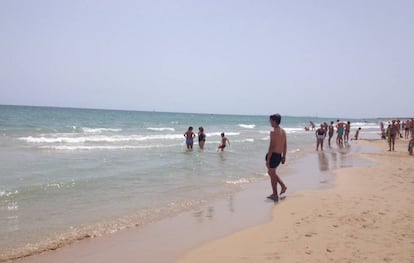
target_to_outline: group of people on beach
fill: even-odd
[[[270,140],[268,150],[265,157],[265,162],[268,174],[270,178],[272,193],[267,197],[275,202],[279,200],[279,195],[283,194],[288,189],[276,172],[276,168],[281,164],[284,164],[286,160],[287,142],[286,133],[284,129],[280,127],[281,118],[281,114],[274,114],[269,117],[270,124],[273,129],[270,133]],[[188,151],[193,149],[194,140],[198,135],[198,140],[200,149],[203,149],[206,141],[206,135],[203,127],[199,127],[199,131],[197,135],[194,133],[192,125],[184,134]],[[222,152],[228,143],[230,146],[230,142],[223,132],[221,135],[221,140],[217,150]],[[281,191],[278,193],[278,183],[281,187]]]
[[[194,140],[198,135],[198,141],[199,147],[200,149],[204,149],[206,138],[207,137],[202,126],[199,127],[199,131],[197,135],[193,132],[193,128],[191,125],[186,132],[184,134],[186,141],[187,150],[192,150],[193,148]],[[224,151],[225,146],[226,148],[227,142],[230,146],[230,142],[223,132],[221,134],[221,138],[220,143],[217,149],[219,151]]]
[[[381,135],[381,139],[386,139],[389,147],[389,151],[395,151],[395,143],[396,139],[409,139],[408,148],[409,155],[413,155],[414,137],[414,119],[413,118],[403,121],[394,119],[388,122],[386,130],[383,122],[380,123]],[[402,130],[404,132],[404,136],[403,134]]]
[[[321,124],[319,128],[315,130],[316,142],[316,150],[318,151],[320,146],[323,151],[323,145],[325,137],[328,135],[328,143],[331,148],[331,140],[333,137],[336,129],[336,143],[339,145],[343,145],[349,142],[350,138],[349,137],[351,129],[351,121],[344,122],[338,119],[334,125],[334,121],[331,121],[329,125],[325,122]],[[356,131],[354,137],[350,140],[358,140],[361,128],[359,127]],[[311,121],[311,127],[315,125]]]
[[[270,141],[268,150],[265,157],[265,161],[268,174],[270,178],[272,190],[272,194],[266,197],[274,201],[279,201],[279,195],[283,194],[288,189],[284,183],[276,173],[276,169],[281,163],[284,164],[286,160],[287,144],[286,133],[284,129],[279,126],[281,121],[281,115],[277,114],[274,114],[269,117],[270,124],[274,130],[270,132]],[[193,149],[194,140],[197,136],[200,149],[204,149],[204,147],[206,140],[206,135],[203,127],[199,127],[198,135],[195,134],[191,125],[184,134],[186,144],[188,151]],[[217,149],[219,151],[223,151],[230,142],[223,132],[221,134],[221,138],[220,143]],[[280,193],[278,193],[277,186],[280,183],[281,189]]]
[[[270,178],[272,193],[266,197],[276,202],[279,201],[280,196],[286,192],[287,187],[275,171],[280,164],[285,164],[286,160],[287,146],[287,139],[285,130],[280,127],[281,119],[281,114],[274,114],[269,116],[269,120],[270,124],[273,129],[270,133],[270,140],[268,150],[265,157],[267,172]],[[326,136],[328,136],[328,143],[331,148],[331,141],[336,129],[336,144],[343,145],[349,142],[350,138],[351,125],[350,121],[344,122],[338,119],[335,125],[333,120],[329,125],[325,122],[319,128],[315,130],[315,125],[311,122],[310,128],[304,128],[307,130],[314,129],[317,142],[316,150],[319,151],[319,146],[323,151],[323,143]],[[386,133],[389,139],[390,150],[391,152],[391,145],[394,152],[394,144],[398,133],[402,139],[401,129],[405,131],[405,139],[411,135],[411,139],[409,145],[409,152],[413,155],[414,141],[414,121],[412,119],[406,121],[404,126],[400,126],[398,121],[393,120],[388,127]],[[191,150],[193,147],[193,142],[197,135],[193,131],[193,127],[189,127],[185,134],[187,149]],[[199,127],[198,137],[200,149],[203,149],[206,139],[206,135],[203,127]],[[217,150],[223,151],[227,143],[230,144],[229,140],[225,137],[224,133],[221,133],[221,140]],[[356,130],[354,137],[350,140],[358,140],[361,127]],[[282,189],[278,193],[278,183]]]

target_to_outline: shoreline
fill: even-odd
[[[270,190],[270,183],[267,177],[263,181],[247,185],[243,190],[227,197],[226,199],[212,202],[198,209],[187,212],[140,227],[126,229],[103,237],[87,238],[63,247],[15,260],[17,262],[77,262],[81,261],[94,262],[111,262],[115,260],[128,261],[139,260],[147,262],[174,262],[182,254],[204,243],[242,230],[250,227],[270,222],[274,202],[265,198]],[[295,197],[298,192],[311,189],[324,189],[332,187],[333,170],[339,167],[344,167],[356,165],[365,166],[370,164],[361,159],[355,158],[350,154],[349,147],[339,148],[334,147],[323,152],[307,152],[292,165],[288,167],[283,167],[281,174],[288,186],[288,197]],[[355,151],[361,151],[358,145],[350,146]],[[313,176],[303,177],[304,170]],[[364,146],[362,150],[368,150]]]
[[[233,263],[240,262],[329,262],[414,262],[414,198],[412,194],[414,190],[414,157],[408,155],[406,148],[407,140],[398,140],[396,144],[397,152],[388,152],[386,142],[382,140],[364,140],[357,144],[377,148],[378,152],[357,152],[356,155],[375,163],[375,165],[366,167],[342,167],[334,171],[334,187],[326,189],[301,191],[276,206],[272,212],[272,220],[268,223],[248,228],[228,236],[205,243],[183,254],[175,263],[204,262],[216,261]]]

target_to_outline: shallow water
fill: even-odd
[[[267,116],[246,116],[143,112],[0,106],[0,218],[0,254],[34,253],[52,245],[68,243],[72,240],[88,236],[98,236],[132,226],[145,224],[198,207],[206,202],[223,198],[239,190],[241,186],[267,179],[263,156],[267,150],[270,127]],[[284,168],[288,174],[296,160],[315,143],[313,133],[304,131],[303,127],[310,121],[308,117],[284,117],[281,122],[288,135],[288,164]],[[191,124],[195,127],[204,126],[207,136],[206,149],[199,150],[197,144],[192,152],[185,149],[183,134]],[[327,152],[318,156],[320,166],[331,169],[344,161],[341,152]],[[376,134],[376,121],[351,120],[356,123],[365,124],[361,137]],[[222,153],[216,151],[221,132],[225,132],[231,143]],[[329,120],[314,118],[315,124]]]

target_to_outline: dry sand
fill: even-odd
[[[307,191],[292,195],[275,205],[271,222],[244,230],[223,238],[208,242],[184,254],[176,263],[227,262],[357,262],[414,262],[414,156],[408,156],[406,140],[397,141],[396,152],[388,152],[385,141],[360,141],[356,143],[374,146],[380,150],[376,153],[361,153],[362,157],[375,161],[377,165],[370,167],[355,167],[343,168],[335,171],[334,187],[329,189]]]

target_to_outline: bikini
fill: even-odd
[[[323,130],[318,130],[317,133],[317,138],[320,139],[324,139],[325,135],[324,137],[325,133]]]

